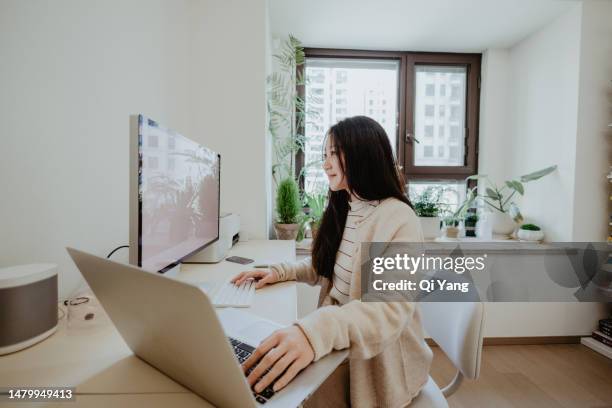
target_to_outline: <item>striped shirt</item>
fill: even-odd
[[[356,229],[356,221],[370,214],[372,210],[378,206],[381,201],[362,201],[354,200],[349,202],[350,208],[347,217],[342,239],[336,256],[336,260],[333,273],[333,286],[330,292],[330,296],[340,304],[346,304],[349,300],[349,292],[352,273],[352,259],[356,248],[361,242],[357,242]]]

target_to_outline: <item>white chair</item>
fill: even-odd
[[[478,378],[480,369],[482,349],[484,320],[484,303],[474,303],[462,302],[450,303],[424,302],[419,304],[421,311],[423,325],[427,333],[439,346],[457,369],[456,375],[448,385],[440,389],[431,377],[418,396],[410,403],[410,408],[449,408],[446,398],[453,394],[461,384],[464,377],[473,380]]]

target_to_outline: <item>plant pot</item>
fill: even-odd
[[[440,218],[436,216],[434,217],[419,217],[423,233],[424,239],[434,239],[440,236]]]
[[[500,235],[507,235],[511,234],[514,230],[516,226],[515,222],[513,221],[507,213],[503,213],[498,211],[494,211],[490,214],[492,226],[492,233]]]
[[[448,238],[457,238],[459,233],[459,228],[457,227],[451,226],[447,226],[445,229],[445,236]]]
[[[544,236],[544,232],[540,230],[538,231],[519,229],[517,233],[517,238],[521,240],[528,241],[539,241],[543,240]]]
[[[277,239],[282,240],[296,240],[299,230],[299,224],[285,224],[275,223],[274,226],[277,238]]]

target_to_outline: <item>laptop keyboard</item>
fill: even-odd
[[[241,364],[249,358],[255,349],[255,348],[230,337],[229,339],[235,354],[237,357],[240,364]],[[265,404],[274,394],[274,391],[271,384],[260,393],[253,392],[255,400],[261,404]],[[255,366],[252,366],[245,374],[245,376],[248,376]],[[266,374],[270,370],[268,369],[262,376]]]

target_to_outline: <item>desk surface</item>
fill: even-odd
[[[37,387],[54,386],[75,386],[77,394],[136,394],[191,393],[185,388],[135,356],[127,346],[110,321],[85,328],[69,327],[63,318],[56,333],[49,338],[25,350],[0,357],[0,387],[23,386]],[[287,282],[257,290],[253,306],[245,310],[284,325],[291,324],[296,318],[296,288],[294,282]],[[257,262],[268,261],[295,260],[295,247],[292,241],[249,241],[239,243],[229,252],[233,255],[253,258]],[[249,269],[249,265],[241,265],[223,261],[217,264],[199,265],[184,265],[177,278],[192,282],[200,282],[225,279],[241,271]],[[78,406],[101,406],[118,398],[97,395],[85,396],[77,397]],[[189,406],[200,402],[207,406],[206,402],[193,395],[182,397]],[[129,398],[140,399],[148,406],[147,396],[133,396]],[[15,403],[20,407],[27,406],[22,403]],[[75,403],[65,402],[71,406]]]

